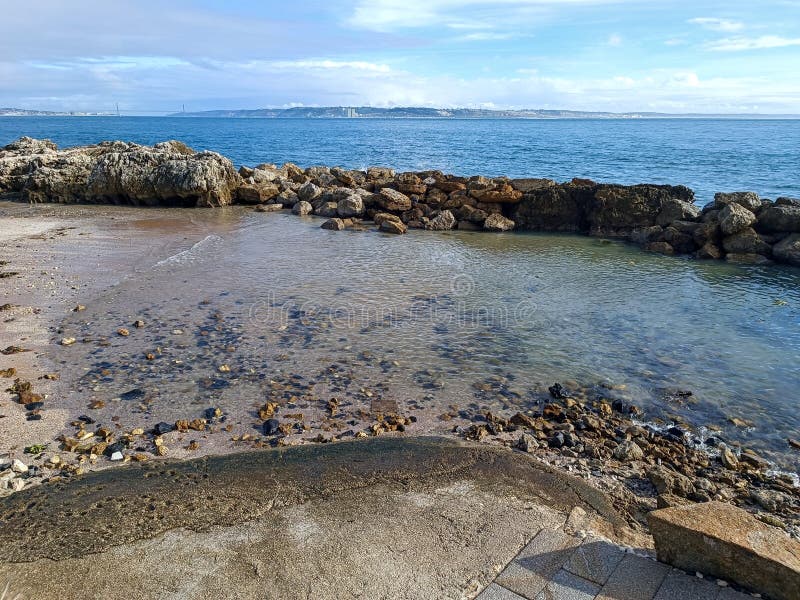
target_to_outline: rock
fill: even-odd
[[[793,234],[776,244],[773,248],[773,257],[778,261],[796,266],[800,266],[800,234]]]
[[[706,242],[696,253],[697,258],[704,259],[713,259],[717,260],[722,258],[723,254],[719,247],[717,247],[714,243],[710,242]]]
[[[503,232],[513,230],[515,226],[515,221],[505,217],[498,213],[496,213],[488,216],[484,222],[483,228],[488,231]]]
[[[655,543],[658,559],[690,573],[698,572],[727,581],[733,581],[749,589],[779,600],[797,600],[800,587],[800,543],[786,536],[783,532],[762,523],[745,511],[726,503],[714,501],[654,511],[648,514],[648,521]]]
[[[68,346],[72,345],[76,343],[76,339],[73,337],[65,337],[60,340],[60,344],[64,346]]]
[[[634,441],[627,440],[617,445],[613,452],[613,456],[618,460],[623,462],[642,460],[644,457],[644,452]]]
[[[657,465],[648,469],[646,474],[648,478],[654,486],[659,494],[674,494],[681,497],[686,498],[695,491],[694,486],[688,477],[661,465]]]
[[[156,435],[163,435],[170,432],[174,430],[174,424],[165,422],[160,422],[152,429]]]
[[[402,234],[407,232],[408,227],[398,219],[398,220],[385,219],[380,221],[379,226],[380,230],[384,232],[396,234]]]
[[[754,213],[758,211],[762,205],[762,201],[756,193],[752,192],[734,192],[730,193],[716,193],[714,198],[714,207],[718,209],[722,209],[726,206],[735,203]]]
[[[309,202],[301,200],[292,207],[293,214],[302,216],[310,214],[313,210],[313,206]]]
[[[589,231],[596,235],[621,235],[629,233],[634,228],[652,226],[665,206],[679,200],[691,204],[694,198],[691,190],[682,186],[637,185],[625,186],[606,184],[599,185],[581,182],[572,182],[572,193],[576,195],[578,204],[583,208],[582,220]],[[688,211],[692,211],[688,207],[684,207]]]
[[[388,211],[393,211],[400,212],[408,210],[413,206],[410,198],[404,194],[394,189],[384,187],[380,189],[377,200],[378,204],[384,209]]]
[[[774,232],[800,233],[800,206],[782,204],[768,207],[762,210],[759,215],[758,219],[757,230],[769,233]]]
[[[340,218],[331,218],[324,222],[320,228],[329,230],[338,231],[345,229],[345,225],[344,221]]]
[[[24,463],[18,459],[14,459],[11,465],[11,469],[14,473],[21,474],[27,473],[29,471],[29,467]]]
[[[724,238],[722,243],[724,250],[728,253],[751,254],[757,254],[767,256],[772,255],[772,247],[766,242],[762,238],[754,229],[748,227],[735,234]]]
[[[124,454],[120,451],[116,451],[111,454],[110,459],[112,461],[120,461],[124,459]]]
[[[258,185],[248,184],[240,186],[236,191],[236,197],[237,203],[255,205],[267,202],[278,195],[280,191],[276,185],[270,183],[262,185]]]
[[[519,191],[508,184],[500,184],[499,186],[488,189],[471,189],[469,195],[480,202],[489,203],[493,203],[512,204],[517,203],[523,198],[523,192]]]
[[[670,508],[676,506],[683,506],[687,505],[691,503],[689,500],[673,494],[666,493],[664,494],[660,494],[657,498],[657,508],[661,509],[664,508]]]
[[[320,187],[309,181],[297,189],[296,193],[299,200],[310,203],[322,194],[322,190]]]
[[[739,233],[754,224],[757,219],[756,215],[747,209],[734,202],[725,206],[720,213],[720,229],[725,236],[730,236]]]
[[[531,435],[526,433],[522,433],[517,441],[514,446],[516,448],[524,452],[531,452],[539,447],[538,441]]]
[[[363,215],[365,210],[364,204],[362,199],[359,195],[353,194],[339,201],[337,205],[337,214],[341,217],[345,218]]]
[[[663,202],[661,210],[655,220],[655,224],[663,227],[671,224],[672,222],[682,220],[694,220],[700,217],[701,209],[692,203],[682,200],[674,198],[669,198]]]
[[[314,213],[320,216],[325,217],[336,217],[338,214],[338,202],[324,202],[320,203],[317,203]]]
[[[757,504],[766,510],[774,513],[781,512],[790,505],[785,495],[777,491],[766,489],[755,489],[750,492],[750,498]]]
[[[767,265],[773,263],[770,259],[760,254],[736,253],[728,253],[725,258],[729,262],[742,264],[761,265]]]
[[[453,214],[450,210],[443,210],[426,224],[426,229],[443,231],[448,230],[452,230],[456,224],[456,220]]]
[[[254,207],[255,212],[260,212],[264,213],[269,212],[277,212],[283,209],[283,204],[260,204]]]
[[[643,248],[645,251],[663,254],[666,255],[673,255],[675,252],[673,247],[667,242],[662,241],[660,242],[653,242],[645,245]]]
[[[263,423],[263,431],[264,435],[271,436],[277,434],[279,431],[280,425],[280,421],[272,417]]]
[[[395,178],[395,183],[399,191],[404,194],[421,196],[425,194],[427,190],[427,186],[415,173],[400,173]]]
[[[738,470],[739,461],[735,454],[724,444],[720,444],[718,448],[720,460],[724,467],[731,470]]]
[[[794,198],[784,197],[780,197],[775,200],[775,205],[782,206],[793,206],[800,207],[800,199]]]

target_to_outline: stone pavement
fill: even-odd
[[[635,554],[607,541],[590,536],[583,539],[569,535],[559,530],[542,529],[534,537],[479,596],[477,600],[622,600],[751,600],[752,596],[718,585],[715,580],[691,576],[653,559]]]

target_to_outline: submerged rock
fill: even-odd
[[[513,230],[515,226],[515,222],[510,219],[503,216],[500,214],[496,213],[488,216],[484,222],[483,228],[488,231],[503,232]]]

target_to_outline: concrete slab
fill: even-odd
[[[562,569],[555,576],[536,597],[536,600],[593,600],[596,595],[600,590],[600,586]]]
[[[626,554],[598,595],[598,600],[652,600],[658,591],[671,568],[659,562],[631,554]]]
[[[525,598],[495,583],[491,583],[475,600],[526,600]]]
[[[564,545],[565,534],[557,532],[575,504],[597,515],[606,501],[598,490],[583,492],[585,484],[554,472],[523,454],[428,438],[379,438],[362,442],[319,445],[199,459],[136,464],[23,491],[0,500],[0,590],[8,580],[16,594],[39,600],[127,598],[133,600],[161,598],[200,599],[386,598],[411,600],[470,597],[492,581],[498,567],[512,561],[534,533],[547,526],[551,538]],[[554,576],[568,556],[555,559]]]
[[[528,598],[535,598],[559,571],[579,544],[579,540],[562,532],[543,528],[536,536],[514,560],[506,566],[505,570],[497,577],[496,582],[513,591]]]
[[[625,555],[625,551],[615,545],[602,540],[588,539],[583,542],[571,556],[565,566],[568,571],[585,579],[603,586]]]
[[[713,581],[706,579],[701,579],[695,576],[690,576],[679,570],[672,570],[666,577],[663,583],[657,593],[654,600],[683,600],[687,599],[696,600],[716,600],[720,590],[719,586]]]

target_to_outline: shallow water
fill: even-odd
[[[447,431],[453,425],[436,417],[448,411],[517,411],[541,403],[555,380],[590,386],[589,397],[625,398],[646,409],[645,419],[685,418],[689,423],[722,427],[722,438],[747,443],[786,468],[797,471],[797,455],[785,442],[800,430],[798,403],[800,351],[800,269],[730,265],[651,255],[618,242],[559,235],[410,232],[405,237],[357,231],[333,232],[319,229],[320,219],[233,209],[120,211],[140,216],[121,220],[120,235],[132,228],[152,241],[135,271],[99,297],[85,301],[89,310],[68,316],[63,334],[98,341],[57,350],[63,378],[73,390],[65,403],[83,406],[93,398],[108,401],[108,411],[130,427],[199,416],[206,407],[220,406],[235,424],[248,428],[254,405],[263,404],[276,380],[288,391],[288,408],[308,409],[324,422],[323,400],[336,396],[351,415],[363,408],[392,410],[420,416],[415,431]],[[755,428],[736,429],[727,417],[753,420]],[[118,327],[129,327],[130,337],[114,335]],[[130,327],[135,319],[145,320],[144,329]],[[120,401],[118,396],[129,390],[142,390]],[[688,400],[675,394],[679,391],[693,391]]]
[[[363,169],[371,165],[391,166],[401,171],[437,169],[461,175],[545,177],[563,181],[578,177],[625,184],[648,183],[684,184],[694,189],[699,203],[709,202],[718,191],[752,190],[766,197],[800,196],[800,120],[668,119],[645,120],[619,119],[503,120],[379,119],[252,119],[133,117],[0,117],[0,146],[23,135],[50,138],[63,147],[116,139],[151,144],[168,139],[180,139],[196,149],[220,151],[237,165],[292,161],[302,166],[321,164]]]

